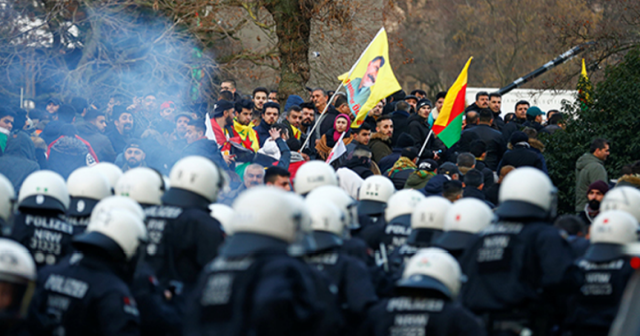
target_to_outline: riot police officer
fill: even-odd
[[[30,307],[28,320],[31,333],[35,335],[140,335],[139,311],[128,286],[132,279],[139,254],[141,243],[147,240],[147,232],[143,222],[127,210],[114,209],[100,214],[97,219],[91,220],[84,234],[74,237],[74,245],[79,251],[66,258],[59,264],[42,269],[39,273],[35,294]]]
[[[294,190],[298,195],[305,196],[314,189],[323,186],[328,185],[339,186],[336,171],[329,165],[323,161],[313,160],[305,163],[297,170],[294,182]]]
[[[215,201],[225,182],[222,172],[208,159],[198,156],[189,156],[178,161],[173,167],[170,174],[170,180],[171,188],[162,195],[162,205],[149,207],[145,209],[150,240],[146,253],[146,259],[149,263],[163,285],[172,287],[175,293],[180,293],[185,286],[194,286],[198,275],[206,264],[215,258],[218,252],[218,248],[224,240],[224,234],[220,223],[209,215],[209,204]]]
[[[87,167],[82,167],[73,171],[67,179],[67,187],[70,197],[70,203],[66,218],[68,223],[74,226],[74,234],[76,235],[84,232],[89,222],[92,210],[99,201],[112,195],[111,187],[107,178],[98,170]]]
[[[610,327],[616,315],[626,285],[634,271],[630,263],[631,257],[623,254],[623,245],[638,241],[638,221],[629,214],[620,210],[609,210],[598,215],[591,226],[590,235],[591,244],[584,256],[576,261],[583,283],[570,302],[570,306],[565,328],[569,335],[600,336],[608,335]]]
[[[465,198],[455,202],[448,211],[445,216],[444,223],[444,232],[435,240],[434,246],[449,251],[458,261],[466,249],[476,238],[476,234],[490,225],[494,217],[490,207],[484,202],[474,198]]]
[[[317,305],[319,301],[312,280],[308,275],[309,268],[306,264],[288,255],[289,246],[311,229],[303,219],[303,210],[281,190],[270,187],[255,187],[241,194],[234,203],[235,212],[233,233],[221,248],[220,256],[207,265],[202,273],[186,314],[185,335],[314,335],[322,312]]]
[[[367,319],[359,334],[363,336],[373,335],[378,336],[405,335],[434,335],[438,336],[459,335],[480,336],[485,335],[484,327],[479,319],[455,300],[460,290],[462,275],[459,265],[453,257],[443,250],[436,248],[426,248],[418,251],[408,262],[402,278],[397,284],[397,292],[392,298],[383,300],[377,304],[369,311]]]
[[[64,179],[57,173],[50,171],[37,171],[26,178],[21,187],[18,199],[18,212],[15,216],[11,238],[17,241],[29,249],[38,267],[55,264],[63,257],[71,252],[71,240],[74,234],[74,227],[66,222],[64,217],[70,202],[68,191]]]
[[[451,207],[452,203],[444,197],[436,196],[431,196],[424,199],[417,204],[411,216],[411,233],[404,244],[399,248],[395,249],[389,257],[389,265],[391,273],[397,278],[400,278],[403,266],[420,248],[432,247],[433,243],[442,232],[444,225],[444,219],[447,212]]]
[[[370,248],[374,249],[376,261],[379,266],[383,266],[384,271],[389,273],[388,256],[396,249],[403,245],[411,232],[411,216],[417,204],[425,198],[424,194],[412,189],[405,189],[395,193],[390,198],[385,213],[385,222],[373,225],[363,230],[362,235]]]
[[[332,286],[337,289],[338,302],[341,306],[345,316],[347,328],[344,334],[351,334],[356,331],[363,319],[367,308],[377,301],[374,285],[364,262],[348,255],[341,248],[347,232],[342,218],[346,216],[343,211],[334,206],[329,200],[317,201],[308,196],[307,203],[311,218],[312,233],[315,243],[315,249],[304,257],[305,262],[313,266],[328,277]]]
[[[0,293],[2,293],[2,300],[0,300],[0,334],[8,336],[19,335],[23,335],[26,330],[24,322],[26,318],[26,309],[33,295],[32,289],[35,283],[36,277],[36,266],[29,252],[26,248],[14,241],[8,239],[0,238]]]
[[[103,174],[108,180],[111,187],[112,194],[119,179],[123,174],[122,170],[114,164],[109,162],[101,162],[91,167],[91,168],[96,170]]]
[[[364,180],[359,190],[358,197],[358,211],[359,221],[363,227],[383,221],[386,207],[388,201],[395,191],[392,181],[386,177],[379,175],[373,175]]]
[[[10,232],[10,228],[8,225],[10,221],[13,211],[13,205],[15,201],[15,191],[11,183],[4,175],[0,174],[0,235],[8,235]]]
[[[602,212],[610,210],[621,210],[633,215],[640,224],[640,190],[633,187],[625,186],[620,186],[612,189],[607,192],[602,200],[600,207],[600,211]]]
[[[235,211],[229,206],[224,204],[219,203],[209,204],[210,214],[211,216],[221,223],[222,226],[227,237],[233,233],[233,216],[235,215]]]
[[[138,167],[129,170],[120,177],[114,189],[114,194],[131,198],[140,204],[144,209],[154,205],[162,205],[162,197],[165,192],[165,184],[162,175],[158,172],[150,168],[144,167]]]
[[[484,314],[488,319],[488,328],[494,333],[519,333],[533,330],[535,334],[547,334],[550,318],[560,318],[562,303],[556,304],[555,300],[562,301],[567,292],[576,285],[573,270],[573,253],[568,243],[551,223],[555,215],[555,199],[556,190],[547,175],[537,169],[525,167],[517,169],[508,174],[500,186],[499,206],[495,212],[499,220],[480,232],[480,236],[467,250],[460,263],[468,280],[462,291],[462,303],[477,314]]]

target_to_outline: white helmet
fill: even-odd
[[[300,166],[296,174],[294,181],[294,189],[297,194],[301,195],[305,195],[316,188],[322,186],[326,185],[339,186],[336,172],[330,165],[322,161],[315,160],[313,161],[309,161]]]
[[[293,203],[285,191],[272,187],[258,186],[247,190],[240,194],[233,204],[233,208],[235,211],[234,222],[234,235],[244,232],[251,233],[255,233],[279,239],[292,244],[297,238],[298,231],[302,229],[302,224],[303,210]],[[253,205],[250,207],[245,206],[248,204]]]
[[[12,318],[18,317],[22,319],[26,318],[27,309],[31,299],[36,278],[36,266],[30,253],[24,246],[10,239],[0,238],[0,282],[7,282],[12,284],[9,305],[1,309],[3,316],[8,316]]]
[[[405,215],[411,215],[419,202],[425,199],[424,195],[418,191],[413,189],[404,189],[399,191],[392,195],[388,201],[387,206],[385,213],[385,220],[389,223],[393,219],[400,216]]]
[[[452,207],[452,203],[444,197],[438,196],[430,196],[420,201],[416,206],[411,217],[411,225],[412,229],[430,229],[443,230],[445,217],[448,210]]]
[[[369,215],[382,214],[390,197],[394,194],[395,188],[391,180],[384,176],[378,175],[374,175],[365,179],[359,191],[358,198],[359,198],[358,213],[361,215]]]
[[[93,208],[90,221],[93,221],[98,219],[101,213],[110,211],[116,209],[129,211],[131,213],[142,221],[144,221],[146,217],[145,213],[141,206],[135,201],[130,198],[121,196],[111,196],[102,200]]]
[[[18,201],[19,207],[33,208],[55,210],[65,213],[69,206],[70,199],[65,181],[59,174],[52,171],[42,170],[30,174],[24,181],[20,189]]]
[[[12,206],[15,199],[15,191],[13,186],[11,183],[4,175],[0,174],[0,218],[8,221],[13,211]]]
[[[141,242],[146,242],[148,238],[146,227],[141,219],[126,209],[113,209],[109,211],[101,212],[94,218],[92,218],[84,234],[74,238],[75,243],[87,244],[100,247],[106,250],[114,257],[124,257],[128,262],[137,252]],[[104,236],[108,237],[118,245],[121,250],[113,249],[113,243],[105,240]],[[124,256],[121,255],[124,251]]]
[[[312,234],[315,242],[315,247],[316,251],[321,251],[330,248],[342,245],[343,241],[342,240],[345,234],[345,228],[343,219],[344,215],[340,209],[331,202],[327,200],[318,202],[319,201],[311,201],[307,199],[307,203],[311,218],[311,226],[313,230]]]
[[[441,247],[449,251],[465,249],[473,236],[490,225],[493,220],[494,215],[489,206],[484,202],[480,200],[472,198],[464,198],[455,202],[446,213],[444,221],[444,233],[438,237],[435,243],[436,246]]]
[[[308,201],[307,204],[311,205],[314,203],[330,202],[343,212],[343,222],[345,226],[351,229],[355,229],[359,227],[357,209],[357,202],[342,189],[336,186],[326,185],[313,189],[307,196]]]
[[[426,248],[420,250],[408,261],[403,273],[402,279],[398,281],[397,286],[407,288],[417,288],[434,289],[446,295],[452,299],[456,298],[460,290],[462,279],[462,274],[461,269],[457,261],[450,254],[443,250],[438,248]]]
[[[623,246],[638,241],[638,232],[639,226],[638,222],[633,216],[626,212],[621,210],[609,210],[599,214],[594,220],[590,228],[590,238],[591,244],[585,253],[584,258],[589,261],[598,262],[610,261],[623,255]]]
[[[209,205],[209,207],[211,216],[220,222],[226,234],[229,235],[233,234],[233,218],[235,211],[231,207],[224,204],[217,203]]]
[[[213,162],[206,158],[201,156],[188,156],[178,161],[173,167],[170,173],[170,181],[172,189],[180,189],[192,192],[203,197],[210,202],[215,202],[225,183],[224,178],[220,170]]]
[[[619,186],[621,187],[616,187],[608,191],[605,195],[600,206],[600,211],[603,212],[609,210],[620,210],[625,211],[635,217],[640,223],[640,191],[635,188],[627,186]]]
[[[91,167],[93,169],[95,169],[102,173],[109,181],[110,186],[113,191],[119,179],[123,174],[122,170],[114,164],[109,162],[101,162]]]
[[[102,199],[112,195],[111,188],[108,180],[100,171],[87,167],[81,167],[72,172],[67,179],[67,186],[71,200],[69,208],[68,215],[73,216],[88,216],[97,202]]]
[[[129,197],[141,204],[146,204],[161,205],[162,203],[161,199],[165,191],[165,187],[163,178],[158,172],[146,167],[138,167],[127,171],[118,181],[115,187],[115,195]]]
[[[507,175],[501,184],[499,192],[499,200],[500,204],[495,213],[502,218],[526,218],[547,219],[555,217],[557,202],[556,195],[557,191],[548,176],[538,169],[529,167],[523,167],[515,170]]]

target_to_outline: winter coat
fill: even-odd
[[[109,138],[100,132],[96,126],[87,122],[76,124],[78,135],[89,142],[97,155],[100,162],[114,162],[117,155]],[[118,152],[122,151],[122,148],[117,148]]]
[[[616,187],[621,186],[626,186],[633,187],[637,189],[640,189],[640,174],[635,174],[637,175],[625,175],[621,177],[618,181],[616,185]]]
[[[15,139],[13,136],[9,137],[5,150],[4,155],[0,157],[0,173],[10,180],[17,194],[20,189],[21,185],[28,175],[40,169],[39,165],[36,161],[35,147],[29,136],[22,132],[17,132]]]
[[[404,189],[412,189],[419,190],[424,188],[430,179],[437,174],[423,170],[416,170],[410,174],[405,183]]]
[[[401,157],[394,164],[394,166],[385,172],[385,175],[390,178],[393,183],[396,190],[402,190],[408,178],[412,173],[416,171],[417,167],[413,161],[406,157]]]
[[[272,125],[267,124],[266,122],[262,121],[259,125],[254,127],[254,129],[256,132],[258,139],[260,148],[261,147],[262,147],[266,141],[270,138],[269,130],[271,129]]]
[[[117,154],[122,153],[124,148],[127,144],[127,142],[132,138],[128,135],[124,135],[120,134],[116,128],[114,127],[106,133],[106,135],[109,139],[110,140],[114,150]]]
[[[502,158],[506,149],[506,143],[503,138],[501,133],[487,125],[481,124],[468,130],[465,130],[464,133],[468,132],[476,134],[486,145],[486,154],[485,163],[489,169],[494,170],[496,169],[498,164]]]
[[[76,137],[70,136],[63,136],[49,144],[48,163],[48,169],[57,172],[66,180],[69,175],[76,169],[82,167],[94,165],[97,161],[93,152],[91,146]]]
[[[548,171],[545,158],[544,157],[542,153],[544,152],[545,147],[543,143],[537,139],[533,138],[529,138],[528,142],[531,146],[531,150],[535,152],[538,156],[540,159],[542,163],[542,168],[543,172],[548,175]]]
[[[217,165],[222,168],[226,170],[228,167],[221,154],[217,144],[215,141],[204,138],[195,141],[184,148],[182,152],[182,157],[193,155],[203,156],[209,159]]]
[[[426,118],[422,118],[419,114],[414,114],[409,117],[408,121],[409,133],[416,141],[418,146],[422,146],[428,135],[430,131],[430,127],[429,126]],[[429,142],[434,142],[430,138]]]
[[[372,159],[377,163],[379,163],[381,159],[392,153],[391,142],[391,138],[381,133],[374,133],[371,137],[369,144],[369,148],[371,149],[372,155]]]
[[[585,153],[576,161],[576,179],[575,202],[575,211],[578,212],[582,211],[588,202],[587,197],[587,190],[589,185],[594,182],[600,180],[604,181],[606,184],[608,181],[608,175],[604,166],[604,162],[590,153]]]
[[[443,186],[446,181],[450,181],[452,179],[447,175],[436,175],[429,180],[423,189],[419,190],[420,191],[427,196],[441,195],[443,191]]]
[[[391,118],[393,122],[394,131],[392,135],[392,144],[396,144],[397,141],[401,134],[409,132],[409,126],[408,122],[410,115],[407,111],[396,111],[391,114]]]
[[[538,169],[543,170],[543,163],[537,153],[531,149],[529,144],[525,143],[521,144],[519,143],[511,150],[507,151],[504,155],[502,160],[498,166],[497,171],[500,171],[503,166],[510,165],[516,168],[528,166],[529,167],[533,167]]]
[[[385,172],[391,168],[392,168],[396,161],[400,158],[402,150],[402,148],[392,148],[392,153],[381,159],[378,165],[381,171]]]
[[[354,157],[347,161],[344,167],[348,168],[352,170],[356,173],[363,179],[365,179],[374,174],[371,169],[371,159],[367,157]]]

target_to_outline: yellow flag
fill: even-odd
[[[356,117],[352,123],[351,127],[356,128],[360,127],[364,121],[369,111],[380,101],[401,89],[390,64],[388,43],[387,36],[385,29],[381,28],[349,73],[341,75],[338,79],[342,81],[347,94],[348,102],[351,111]]]

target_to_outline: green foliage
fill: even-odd
[[[610,179],[618,178],[621,167],[640,158],[640,105],[637,100],[640,95],[640,47],[636,47],[627,54],[623,62],[606,70],[605,80],[597,85],[594,94],[593,104],[582,110],[582,102],[578,101],[574,106],[565,106],[565,112],[569,113],[570,119],[564,132],[560,131],[546,138],[546,150],[545,155],[550,175],[559,192],[559,211],[567,213],[573,212],[575,196],[575,161],[583,154],[588,151],[592,139],[599,137],[607,138],[611,143],[611,154],[605,163]]]

